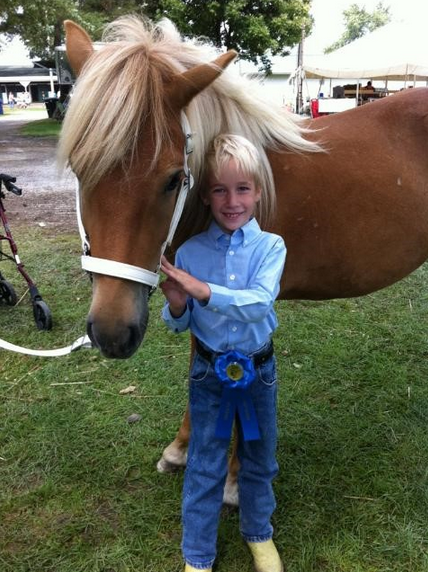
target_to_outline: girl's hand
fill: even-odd
[[[184,312],[186,308],[187,302],[187,295],[177,282],[170,278],[168,278],[159,284],[159,286],[161,289],[168,302],[171,314],[177,318],[181,316]]]
[[[161,270],[166,274],[168,278],[175,282],[187,295],[201,302],[207,302],[212,294],[208,284],[197,279],[181,269],[177,269],[176,267],[169,263],[165,256],[162,256],[161,263]]]

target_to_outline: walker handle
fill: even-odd
[[[16,182],[16,178],[6,174],[0,174],[0,187],[1,185],[2,180],[4,184],[6,189],[7,190],[18,196],[22,196],[22,189],[13,184],[14,183]]]

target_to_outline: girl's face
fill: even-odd
[[[224,232],[230,234],[243,226],[251,219],[254,214],[256,206],[261,197],[261,190],[256,185],[253,179],[249,176],[241,172],[234,159],[231,159],[219,172],[217,177],[212,173],[208,180],[208,189],[204,191],[203,200],[204,204],[210,207],[213,216],[217,223]]]

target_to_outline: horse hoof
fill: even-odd
[[[237,507],[239,506],[239,494],[238,487],[237,483],[232,484],[227,482],[224,489],[223,499],[223,503],[230,506]]]
[[[186,466],[187,457],[187,453],[183,454],[182,458],[168,456],[168,458],[164,453],[160,459],[157,464],[157,471],[160,473],[174,473],[178,471]]]
[[[158,472],[161,473],[173,473],[179,471],[182,467],[182,466],[171,463],[162,457],[158,462],[156,466]]]

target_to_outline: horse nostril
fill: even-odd
[[[129,338],[128,345],[133,348],[138,346],[140,344],[141,340],[141,332],[140,327],[139,329],[137,325],[131,325],[129,328]]]
[[[125,359],[131,356],[140,345],[143,333],[140,327],[136,324],[124,325],[120,326],[116,324],[112,330],[104,328],[100,323],[88,317],[86,329],[88,335],[95,347],[97,347],[105,357],[120,359]]]
[[[89,318],[87,319],[86,328],[86,332],[93,344],[96,345],[93,335],[93,324],[91,319]]]

